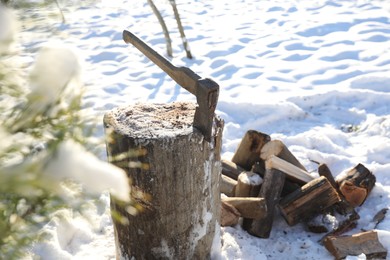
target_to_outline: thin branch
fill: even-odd
[[[162,28],[166,42],[167,48],[167,53],[169,57],[172,57],[173,55],[171,42],[172,42],[166,25],[164,20],[161,14],[155,5],[153,1],[154,0],[147,0],[148,4],[150,5],[160,24]]]
[[[175,0],[169,0],[169,1],[172,6],[175,18],[177,22],[179,30],[182,39],[184,50],[185,48],[187,58],[191,59],[193,58],[190,49],[189,44],[185,35],[184,31],[179,14],[176,4]]]

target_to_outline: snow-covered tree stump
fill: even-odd
[[[143,208],[135,215],[129,214],[128,210],[119,202],[112,198],[111,203],[111,210],[120,214],[128,220],[128,225],[114,219],[117,258],[124,259],[188,259],[206,259],[210,257],[214,238],[219,239],[219,228],[220,200],[219,181],[221,169],[220,154],[223,125],[223,121],[215,116],[214,121],[213,137],[210,143],[203,139],[203,135],[193,127],[193,121],[195,110],[195,104],[178,102],[167,104],[138,104],[122,108],[117,108],[105,114],[104,123],[106,134],[107,152],[109,161],[120,167],[125,169],[132,183],[132,194],[136,201]]]

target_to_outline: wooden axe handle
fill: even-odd
[[[141,40],[129,31],[125,30],[123,32],[123,39],[126,43],[130,43],[134,46],[140,51],[154,63],[158,66],[172,78],[178,84],[194,95],[197,95],[197,84],[200,76],[195,73],[190,69],[186,67],[177,67],[172,64],[166,59],[151,48]]]

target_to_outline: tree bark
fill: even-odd
[[[106,134],[107,153],[109,161],[125,170],[132,182],[133,197],[142,208],[135,216],[128,213],[122,204],[111,198],[111,210],[118,213],[129,221],[127,225],[113,218],[116,243],[117,258],[124,259],[166,259],[204,259],[209,257],[213,240],[219,226],[220,202],[219,181],[221,169],[220,155],[223,121],[218,118],[214,118],[214,135],[210,143],[206,142],[201,133],[192,126],[196,106],[192,103],[174,103],[170,104],[138,104],[127,107],[114,109],[104,115],[104,123]]]
[[[240,173],[246,170],[244,169],[233,162],[223,159],[221,160],[222,166],[222,174],[227,176],[235,180],[237,180]]]
[[[279,202],[280,196],[284,185],[285,175],[284,173],[278,170],[274,169],[268,169],[267,167],[265,176],[258,196],[264,198],[266,202],[266,207],[267,211],[263,218],[259,219],[253,220],[249,227],[248,232],[253,235],[262,238],[268,238],[271,232],[276,206]]]
[[[377,232],[373,231],[369,231],[351,235],[353,236],[332,237],[328,237],[324,240],[324,244],[326,248],[337,260],[346,258],[348,255],[353,256],[357,256],[363,253],[369,259],[386,259],[387,255],[387,251],[380,242],[378,238]]]
[[[166,42],[167,54],[169,57],[173,57],[172,45],[172,41],[169,34],[168,29],[164,20],[161,14],[155,5],[153,1],[154,0],[147,0],[148,3],[151,7],[153,12],[157,18],[162,28],[164,36]]]
[[[340,191],[348,202],[355,207],[362,205],[373,188],[376,182],[376,178],[363,164],[359,164],[348,171],[345,176],[342,176],[337,179],[337,182],[339,186]]]
[[[300,220],[307,220],[317,214],[325,211],[329,207],[340,201],[340,198],[337,192],[325,177],[322,176],[314,180],[301,187],[301,189],[297,190],[285,197],[281,200],[279,205],[282,214],[285,219],[289,225],[293,225],[297,224]]]
[[[259,193],[262,181],[262,178],[256,173],[244,171],[244,172],[240,173],[238,177],[237,183],[235,191],[235,197],[257,197]],[[249,227],[252,222],[252,218],[250,218],[244,217],[243,221],[242,222],[242,226],[245,230]]]

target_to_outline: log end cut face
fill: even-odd
[[[196,104],[191,102],[175,102],[173,103],[141,103],[124,107],[115,108],[106,114],[104,118],[105,125],[115,126],[115,132],[131,137],[150,139],[171,138],[179,135],[188,134],[193,131],[193,122],[196,106]]]

